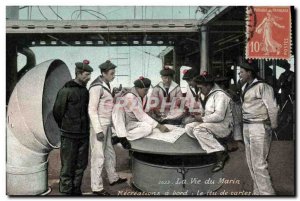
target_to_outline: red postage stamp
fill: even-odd
[[[290,7],[248,7],[246,13],[247,11],[246,20],[247,23],[246,28],[247,41],[246,48],[246,59],[284,59],[289,60],[291,55],[291,16]]]

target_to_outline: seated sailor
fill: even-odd
[[[160,72],[161,77],[162,81],[160,82],[154,87],[150,97],[150,101],[146,111],[149,111],[149,115],[150,115],[155,119],[164,124],[181,124],[181,121],[184,110],[180,108],[181,100],[183,96],[182,95],[181,89],[179,85],[173,81],[173,77],[175,72],[171,67],[165,66]]]
[[[232,101],[232,112],[234,125],[232,134],[228,141],[227,145],[228,149],[229,152],[234,151],[235,151],[240,147],[238,146],[243,147],[242,125],[242,113],[241,102],[237,87],[238,86],[230,86],[230,77],[218,76],[215,79],[215,83],[221,88],[231,97]]]
[[[190,70],[184,70],[182,79],[186,81],[188,84],[187,90],[185,98],[184,109],[185,107],[185,113],[184,117],[182,121],[182,124],[185,125],[196,121],[195,116],[195,115],[199,114],[203,112],[202,106],[200,100],[200,90],[195,85],[193,81],[192,83],[193,78],[197,76],[197,72],[193,69],[188,69]]]
[[[195,115],[195,119],[198,121],[186,125],[185,129],[187,133],[190,137],[196,138],[201,146],[207,153],[212,153],[216,151],[217,161],[212,170],[214,172],[221,170],[224,166],[226,161],[229,157],[225,147],[222,142],[222,139],[226,138],[232,132],[233,122],[232,112],[231,105],[231,99],[219,86],[214,83],[213,77],[206,72],[194,78],[193,80],[204,96],[204,100],[200,100],[205,113],[201,115]]]
[[[144,110],[146,106],[147,100],[146,95],[148,91],[151,84],[151,80],[147,78],[141,77],[134,82],[134,87],[128,91],[124,93],[121,97],[117,99],[113,111],[113,115],[112,117],[117,136],[122,139],[126,138],[130,141],[139,139],[147,136],[151,134],[154,128],[158,128],[162,132],[167,132],[170,130],[163,125],[160,124],[149,116]]]

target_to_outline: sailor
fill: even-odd
[[[182,121],[182,124],[185,125],[196,121],[194,116],[197,114],[199,114],[203,113],[203,109],[200,100],[201,92],[197,86],[194,85],[196,84],[192,81],[194,77],[195,77],[198,75],[196,71],[194,69],[190,69],[188,70],[184,70],[182,79],[186,81],[188,83],[187,90],[185,98],[185,113],[184,117]]]
[[[67,195],[82,195],[81,186],[83,175],[88,163],[89,137],[90,126],[89,128],[88,108],[89,96],[86,85],[90,79],[91,73],[93,70],[89,64],[89,60],[85,60],[82,62],[75,62],[75,79],[67,82],[62,89],[59,89],[53,109],[53,115],[61,131],[61,145],[60,149],[61,165],[59,188],[60,193]]]
[[[106,190],[104,190],[102,177],[101,174],[104,165],[108,178],[110,185],[113,185],[125,182],[128,180],[125,178],[120,178],[116,171],[116,155],[111,141],[112,129],[111,131],[112,123],[112,111],[114,104],[113,95],[110,83],[114,80],[115,76],[115,69],[117,66],[112,63],[109,60],[99,65],[101,75],[99,76],[91,83],[89,91],[90,97],[88,109],[89,115],[91,122],[91,133],[90,137],[91,149],[91,186],[92,190],[95,195],[110,195]]]
[[[204,100],[200,100],[204,111],[202,114],[195,115],[195,119],[198,121],[186,125],[185,129],[187,133],[190,137],[196,138],[203,149],[208,153],[216,153],[217,161],[213,167],[211,172],[216,172],[224,168],[225,163],[229,158],[226,148],[222,139],[224,139],[232,133],[233,121],[232,113],[231,98],[219,86],[214,83],[213,77],[206,72],[203,72],[202,74],[194,78],[193,80],[204,96]]]
[[[243,142],[242,131],[242,111],[240,97],[238,93],[236,88],[234,89],[230,87],[230,80],[228,77],[220,76],[216,76],[215,81],[215,83],[227,93],[231,97],[232,101],[232,112],[233,116],[234,124],[233,132],[227,143],[229,152],[234,151],[235,151],[240,147],[238,146],[243,147],[242,142]]]
[[[243,125],[243,130],[246,158],[253,182],[253,195],[273,195],[275,194],[268,169],[268,165],[267,160],[271,142],[272,134],[272,129],[276,129],[277,125],[278,106],[275,98],[273,88],[269,85],[261,81],[256,78],[257,67],[252,62],[245,62],[240,64],[241,69],[240,74],[242,81],[246,82],[243,86],[241,99],[242,103]]]
[[[184,115],[184,107],[180,108],[183,97],[180,86],[172,80],[175,73],[171,66],[165,66],[160,72],[161,77],[162,81],[160,82],[154,87],[150,97],[149,108],[149,114],[155,119],[164,124],[172,124],[177,125],[181,124],[182,118],[183,113]]]
[[[147,136],[151,134],[154,128],[158,128],[162,132],[169,132],[169,130],[166,126],[162,125],[148,115],[145,111],[147,103],[147,98],[146,96],[151,85],[151,80],[142,76],[134,82],[134,87],[122,95],[122,97],[117,100],[113,112],[113,121],[116,132],[118,136],[123,139],[124,137],[130,141],[136,140]]]
[[[283,107],[287,101],[291,101],[291,104],[294,100],[295,96],[295,74],[294,72],[290,70],[291,65],[287,62],[286,61],[283,65],[283,68],[286,70],[279,76],[278,83],[279,89],[281,93],[280,94],[280,98],[281,108],[283,108]]]

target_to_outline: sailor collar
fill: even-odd
[[[112,91],[112,90],[107,84],[104,80],[103,77],[100,76],[99,78],[102,83],[103,87],[107,88],[111,93]]]
[[[257,81],[258,83],[258,79],[256,78],[252,81],[253,82],[249,84],[248,87],[249,87],[256,83]],[[247,82],[243,85],[242,90],[243,91],[244,91],[246,87],[247,83]]]
[[[173,81],[172,81],[169,88],[168,94],[169,94],[175,89],[179,86],[178,84]],[[159,82],[158,85],[160,88],[166,92],[165,87],[164,87],[162,82]]]

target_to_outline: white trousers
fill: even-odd
[[[241,104],[234,103],[232,106],[232,110],[234,123],[233,134],[233,140],[237,141],[241,141],[243,140],[242,131],[242,111]]]
[[[130,141],[136,140],[147,136],[151,134],[153,129],[151,125],[147,123],[143,122],[129,122],[126,126],[128,133],[127,139]]]
[[[203,150],[204,150],[208,153],[211,153],[220,151],[224,151],[225,149],[218,141],[214,136],[210,130],[206,128],[202,127],[201,128],[201,123],[197,122],[193,122],[186,125],[185,128],[186,132],[190,137],[195,138],[197,139]]]
[[[266,125],[262,123],[258,123],[254,124],[243,124],[243,131],[245,146],[246,158],[251,175],[253,182],[253,195],[275,195],[275,192],[273,188],[270,176],[268,170],[268,165],[267,161],[268,155],[270,148],[272,136],[272,131],[269,125]]]
[[[104,166],[107,173],[108,179],[110,183],[114,183],[113,182],[118,180],[119,178],[118,174],[116,172],[116,156],[115,151],[111,142],[111,127],[109,126],[103,126],[103,132],[105,136],[104,141],[102,142],[98,141],[95,133],[93,129],[91,128],[90,140],[91,154],[91,185],[92,191],[99,191],[103,190],[103,180],[101,174]]]

